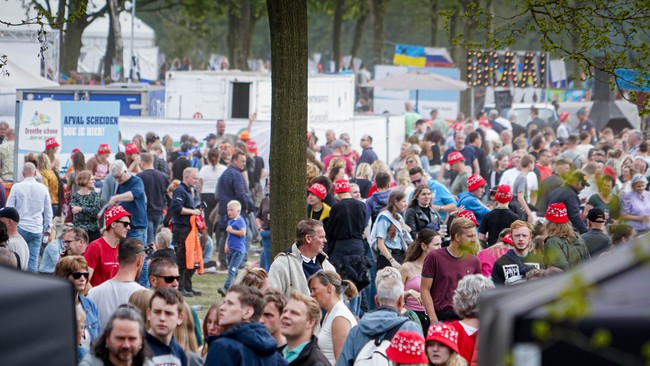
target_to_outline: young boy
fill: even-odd
[[[240,201],[233,200],[227,203],[227,212],[229,219],[226,231],[228,234],[224,251],[227,255],[228,268],[228,276],[223,288],[218,289],[219,294],[224,298],[228,290],[236,276],[240,265],[246,254],[245,244],[246,228],[246,221],[240,216],[241,208]]]

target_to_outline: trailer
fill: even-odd
[[[252,113],[257,113],[257,120],[264,121],[271,121],[271,75],[267,73],[235,71],[171,71],[166,73],[166,88],[165,117],[180,119],[248,119]],[[354,74],[338,74],[336,75],[317,75],[308,77],[308,123],[352,120],[354,113],[355,83]]]
[[[120,116],[162,117],[164,112],[165,88],[161,86],[153,86],[145,84],[127,84],[98,85],[66,85],[40,88],[20,89],[16,90],[16,101],[23,101],[118,101],[120,104]]]

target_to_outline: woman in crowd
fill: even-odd
[[[428,360],[430,365],[441,366],[462,366],[467,365],[467,361],[458,354],[458,341],[459,335],[455,328],[447,323],[437,323],[431,325],[428,330],[426,340],[426,351]]]
[[[175,328],[174,337],[177,342],[186,353],[188,362],[187,366],[203,366],[204,361],[199,353],[199,345],[195,331],[195,325],[191,310],[187,302],[183,301],[183,322]]]
[[[609,231],[612,237],[612,242],[614,248],[625,243],[631,240],[637,236],[636,230],[631,226],[627,224],[619,224],[610,226]]]
[[[410,331],[406,331],[398,331],[392,339],[391,338],[390,344],[386,350],[386,356],[393,366],[428,366],[428,361],[425,348],[425,340],[420,332]]]
[[[268,272],[271,262],[271,256],[270,239],[271,235],[270,228],[270,198],[268,194],[260,201],[260,206],[257,212],[256,222],[261,239],[262,248],[262,252],[260,256],[260,267]],[[270,189],[270,176],[267,179],[267,193]]]
[[[441,248],[442,238],[435,230],[428,228],[424,228],[418,232],[417,237],[414,242],[409,245],[403,265],[399,269],[404,285],[405,308],[412,311],[417,315],[424,330],[428,329],[429,323],[429,319],[425,312],[426,311],[422,303],[420,295],[420,283],[423,263],[429,252]]]
[[[484,291],[495,287],[491,279],[480,274],[472,274],[464,277],[459,281],[457,287],[454,291],[453,300],[454,311],[463,319],[448,323],[458,332],[458,353],[466,360],[471,360],[473,355],[478,334],[479,328],[479,321],[478,316],[479,310],[478,305],[479,295]]]
[[[355,173],[355,177],[350,180],[350,184],[355,183],[359,186],[362,199],[368,197],[368,192],[372,185],[372,170],[371,166],[367,163],[362,163],[357,166]]]
[[[48,168],[53,170],[58,176],[59,172],[59,162],[56,156],[60,146],[58,142],[53,138],[48,138],[46,141],[46,146],[43,152],[48,157],[50,165],[49,164]]]
[[[204,344],[201,351],[201,356],[205,358],[209,349],[208,338],[216,336],[221,334],[224,330],[219,324],[219,307],[221,306],[221,302],[217,302],[210,306],[205,316],[203,323],[202,328],[204,339]]]
[[[86,169],[86,163],[84,154],[80,151],[75,151],[71,156],[72,164],[70,168],[66,171],[67,181],[66,191],[68,195],[70,195],[78,190],[78,186],[76,184],[76,174]]]
[[[307,161],[306,168],[306,188],[310,188],[312,180],[317,177],[321,175],[321,171],[315,164],[308,162]]]
[[[427,227],[435,229],[439,229],[442,221],[435,208],[440,209],[442,208],[440,206],[436,207],[432,206],[432,192],[429,186],[425,184],[421,184],[415,189],[405,215],[405,222],[410,228],[413,236],[420,232],[423,229]]]
[[[89,349],[91,344],[101,333],[101,325],[97,305],[91,300],[84,296],[89,277],[88,265],[84,256],[67,256],[60,259],[55,268],[54,275],[58,277],[63,278],[71,282],[74,288],[75,304],[82,307],[86,315],[86,330],[80,346]]]
[[[99,224],[97,219],[97,215],[101,209],[100,198],[99,194],[94,189],[95,182],[92,173],[88,170],[82,170],[76,176],[76,183],[79,188],[78,192],[73,192],[70,205],[73,216],[73,226],[84,229],[88,234],[90,243],[101,236]]]
[[[437,177],[440,168],[441,162],[441,150],[440,145],[443,140],[443,137],[440,131],[436,130],[425,133],[425,141],[429,143],[429,148],[431,154],[428,161],[430,170],[429,173],[432,177]]]
[[[326,174],[330,180],[330,181],[334,182],[337,180],[347,178],[345,171],[346,169],[346,161],[341,158],[335,157],[330,160]]]
[[[495,160],[493,164],[493,168],[490,174],[489,187],[497,187],[499,184],[502,175],[509,163],[509,158],[507,154],[500,151],[497,155]]]
[[[632,191],[621,195],[621,218],[628,224],[634,228],[641,236],[650,230],[650,193],[646,189],[648,182],[644,176],[637,174],[631,180]]]
[[[59,184],[59,180],[56,175],[54,171],[51,169],[50,160],[45,153],[40,153],[37,158],[37,169],[40,173],[43,179],[43,183],[48,189],[50,195],[53,217],[56,217],[60,215]]]
[[[631,160],[629,163],[627,158],[622,164],[620,180],[622,185],[620,192],[621,194],[631,192],[632,190],[632,179],[637,173],[633,166]]]
[[[206,223],[208,236],[212,237],[214,230],[214,225],[215,223],[210,220],[208,215],[215,209],[217,203],[215,198],[215,194],[218,180],[223,172],[227,169],[227,167],[219,164],[220,154],[219,150],[216,148],[212,148],[208,153],[207,160],[208,158],[208,164],[203,166],[199,172],[202,183],[201,194],[201,200],[207,204],[207,207],[204,212],[206,213]]]
[[[91,171],[95,179],[96,187],[101,188],[104,179],[109,171],[109,167],[108,156],[111,152],[109,144],[101,144],[98,148],[96,155],[90,159],[86,164],[86,169]]]
[[[411,229],[405,222],[402,216],[402,213],[406,207],[406,195],[400,191],[394,191],[390,193],[387,205],[378,215],[373,228],[374,236],[371,232],[371,243],[376,241],[376,246],[375,250],[379,252],[377,258],[377,271],[389,266],[399,268],[405,257],[405,252],[411,240],[410,233]]]
[[[562,203],[549,204],[545,217],[547,221],[545,228],[547,237],[544,241],[544,260],[547,267],[555,267],[565,271],[576,267],[583,262],[591,258],[584,240],[574,231],[573,226],[568,218],[566,206]]]
[[[147,310],[149,306],[151,299],[153,295],[153,290],[143,289],[145,290],[139,290],[134,292],[129,298],[128,303],[132,305],[137,308],[140,312],[142,316],[144,321],[145,327],[147,330],[149,327],[149,323],[147,317]]]
[[[238,284],[249,287],[253,287],[258,289],[263,292],[269,288],[268,279],[268,275],[267,271],[262,268],[256,267],[252,267],[247,265],[244,269],[240,270],[233,284]]]
[[[621,203],[619,197],[612,194],[612,190],[615,184],[615,179],[611,176],[606,174],[596,179],[596,184],[598,188],[598,192],[592,195],[589,198],[583,212],[583,217],[587,217],[588,212],[593,208],[597,208],[602,209],[605,213],[608,225],[616,221],[620,218],[620,213]]]
[[[127,168],[132,174],[136,174],[141,172],[140,163],[140,149],[138,148],[136,143],[132,141],[132,142],[127,143],[125,147],[126,161]]]
[[[342,280],[340,276],[334,271],[325,271],[321,270],[309,278],[308,283],[310,290],[310,295],[317,301],[319,305],[326,313],[323,319],[322,326],[318,336],[318,345],[323,354],[333,366],[335,364],[341,352],[344,343],[351,328],[358,324],[352,313],[341,299],[344,285],[346,287],[345,291],[348,298],[355,297],[357,291],[355,285],[351,282],[347,280]]]
[[[494,245],[480,251],[477,256],[481,265],[481,273],[487,277],[491,276],[493,267],[496,261],[508,252],[514,244],[510,234],[510,228],[506,228],[500,232],[499,237]]]

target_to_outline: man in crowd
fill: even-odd
[[[579,171],[575,171],[569,175],[564,185],[550,193],[548,202],[549,204],[562,202],[566,207],[568,216],[573,225],[574,230],[576,230],[581,234],[585,234],[588,230],[584,222],[580,216],[580,202],[578,196],[579,192],[588,184],[583,173]]]
[[[114,277],[93,288],[89,292],[88,297],[97,304],[99,316],[102,326],[105,326],[110,316],[120,305],[128,303],[130,296],[136,291],[146,289],[134,281],[139,277],[145,258],[144,247],[137,239],[129,238],[124,240],[120,243],[118,256],[119,268]]]
[[[217,141],[221,142],[222,141],[228,141],[233,147],[236,142],[237,140],[237,136],[232,134],[225,133],[226,128],[226,124],[224,120],[222,119],[218,119],[216,125],[216,137]]]
[[[543,259],[530,251],[532,236],[532,230],[529,224],[521,220],[517,220],[510,225],[511,230],[510,234],[513,242],[513,248],[495,262],[491,275],[495,284],[500,285],[510,285],[520,281],[525,281],[527,272],[531,269],[544,269]]]
[[[601,253],[609,249],[612,245],[612,237],[604,232],[604,227],[606,222],[605,211],[599,208],[593,208],[588,212],[587,219],[587,224],[589,231],[581,235],[582,238],[585,242],[589,251],[590,256],[593,258],[597,256]]]
[[[550,194],[556,189],[562,186],[563,183],[572,169],[572,165],[569,161],[562,159],[557,159],[554,164],[553,174],[549,177],[540,182],[539,195],[537,209],[538,214],[544,214],[549,205],[548,199]]]
[[[184,304],[183,298],[177,290],[172,288],[162,288],[156,290],[151,298],[147,312],[147,318],[150,324],[149,328],[145,334],[145,338],[153,354],[152,362],[156,365],[183,366],[188,365],[187,356],[185,352],[176,341],[173,335],[176,328],[182,324],[184,320],[183,308]]]
[[[160,257],[150,261],[149,266],[149,281],[151,285],[151,288],[155,290],[161,288],[171,288],[178,289],[180,277],[178,264],[171,257]]]
[[[638,130],[631,130],[628,136],[628,146],[630,146],[630,148],[628,152],[628,155],[635,156],[638,151],[640,144],[644,141],[642,132]]]
[[[478,132],[474,131],[468,135],[468,147],[474,150],[474,153],[478,162],[479,167],[479,171],[473,174],[480,174],[485,180],[489,179],[490,167],[490,162],[488,157],[485,151],[482,146],[483,144],[483,139],[482,135]]]
[[[519,174],[516,178],[512,186],[512,191],[513,197],[522,209],[526,216],[527,222],[532,223],[534,219],[531,208],[529,207],[529,203],[533,205],[536,203],[536,190],[534,194],[529,190],[528,177],[530,172],[531,174],[534,164],[534,157],[529,154],[523,157],[518,168]],[[529,198],[533,196],[533,199]]]
[[[147,206],[147,228],[146,241],[142,242],[148,245],[154,242],[155,234],[163,219],[163,211],[166,207],[166,196],[167,188],[170,183],[169,177],[162,173],[154,169],[152,153],[141,153],[141,166],[142,172],[138,173],[137,177],[141,179],[143,183]]]
[[[443,138],[447,136],[449,127],[449,123],[445,120],[439,117],[439,111],[436,109],[432,109],[430,113],[430,117],[432,122],[432,126],[433,130],[439,130]]]
[[[314,335],[314,329],[320,324],[321,314],[321,310],[316,300],[306,295],[294,292],[285,307],[281,319],[281,332],[285,337],[287,342],[286,346],[282,349],[282,354],[290,366],[295,365],[327,365],[330,363],[318,347],[318,340]]]
[[[541,185],[541,182],[552,175],[553,171],[551,167],[551,163],[553,156],[549,150],[545,149],[541,149],[538,153],[537,162],[535,165],[534,171],[538,178],[538,185]]]
[[[46,186],[36,181],[36,168],[33,163],[24,163],[23,170],[24,180],[13,185],[6,206],[15,208],[21,219],[18,223],[18,231],[28,245],[29,253],[28,270],[31,272],[36,272],[38,268],[38,258],[43,239],[43,233],[49,233],[53,215],[49,191]]]
[[[77,227],[72,227],[67,230],[61,235],[61,240],[64,246],[64,252],[66,256],[79,255],[83,255],[88,247],[88,235],[85,230]]]
[[[273,338],[275,339],[278,349],[284,347],[287,343],[286,339],[282,333],[281,322],[281,317],[284,311],[287,301],[286,297],[278,290],[273,288],[268,288],[264,294],[264,301],[265,305],[259,322],[264,325]]]
[[[597,142],[597,138],[596,131],[594,123],[590,120],[588,116],[587,109],[583,107],[575,113],[579,122],[577,128],[578,132],[586,131],[591,137],[590,141],[592,145]]]
[[[357,161],[357,166],[362,163],[366,163],[371,165],[378,159],[377,155],[373,149],[372,145],[373,141],[372,137],[369,135],[363,135],[360,140],[360,144],[362,151],[361,155]]]
[[[404,115],[405,119],[405,135],[406,137],[410,136],[415,126],[415,122],[421,118],[420,114],[415,111],[411,102],[405,102],[405,111]]]
[[[276,342],[263,325],[258,322],[264,307],[264,299],[262,293],[256,288],[239,285],[232,285],[219,309],[219,325],[225,329],[223,333],[211,342],[204,366],[273,365],[286,365],[286,362],[277,350]]]
[[[519,216],[508,207],[512,199],[511,187],[506,185],[499,185],[494,195],[494,199],[498,205],[495,208],[484,216],[479,228],[479,240],[485,243],[484,247],[490,247],[496,243],[499,235],[503,229],[509,228],[513,221],[519,220]]]
[[[499,136],[501,141],[502,146],[500,150],[499,149],[499,153],[504,153],[508,155],[512,154],[515,149],[512,142],[513,136],[512,131],[507,129],[503,129],[505,130],[501,131]]]
[[[210,133],[202,140],[205,141],[204,148],[201,153],[204,159],[204,164],[210,163],[207,160],[207,156],[210,150],[218,147],[217,142],[217,137],[214,133]]]
[[[130,307],[120,307],[112,314],[103,327],[104,331],[94,344],[91,354],[87,356],[79,365],[84,366],[109,365],[139,366],[144,365],[150,365],[150,361],[147,357],[148,349],[147,345],[144,341],[144,331],[145,327],[143,317],[137,309]]]
[[[539,117],[539,111],[537,107],[531,106],[530,111],[530,116],[531,120],[528,122],[527,127],[531,125],[535,125],[536,126],[538,131],[542,131],[547,125],[547,122],[543,120],[543,119]]]
[[[4,144],[4,143],[6,139],[6,135],[10,127],[9,123],[3,120],[4,121],[0,121],[0,144]]]
[[[334,158],[339,158],[344,160],[346,164],[345,173],[349,176],[353,176],[353,164],[348,157],[344,155],[343,150],[348,147],[347,143],[343,140],[337,139],[331,145],[333,152],[329,155],[323,159],[324,169],[327,170],[329,166],[330,161]]]
[[[247,194],[246,187],[246,183],[242,173],[246,168],[246,163],[247,159],[245,154],[239,150],[234,153],[231,163],[218,180],[216,196],[219,203],[219,229],[220,233],[218,247],[220,266],[222,270],[227,270],[227,260],[224,251],[227,236],[226,229],[228,225],[227,203],[233,200],[239,201],[241,205],[241,213],[242,217],[246,218],[249,211],[253,209],[254,204]]]
[[[379,213],[388,203],[388,199],[391,191],[390,190],[391,177],[389,173],[380,172],[375,175],[375,182],[377,189],[365,202],[365,214],[366,220],[370,220],[373,226],[375,219]]]
[[[62,230],[62,234],[59,238],[53,240],[47,244],[43,251],[41,261],[39,265],[38,272],[44,274],[53,274],[56,266],[59,260],[65,252],[63,243],[62,242],[62,236],[66,232],[68,228],[64,227]]]
[[[451,223],[450,234],[451,241],[448,247],[431,251],[427,256],[423,264],[420,294],[422,301],[430,320],[431,324],[441,321],[460,319],[454,311],[452,297],[459,280],[467,274],[481,274],[480,262],[475,255],[471,254],[477,243],[476,225],[470,219],[462,218],[457,218]]]
[[[324,246],[327,241],[325,231],[322,222],[311,219],[307,219],[299,222],[297,226],[296,237],[296,242],[289,248],[278,255],[272,263],[269,272],[269,286],[279,290],[288,297],[293,289],[303,294],[310,295],[310,290],[306,279],[320,270],[328,270],[335,271],[335,269],[329,261],[323,251]]]
[[[111,206],[119,204],[132,215],[130,227],[126,237],[138,239],[142,243],[147,243],[147,208],[144,185],[142,180],[129,172],[125,164],[120,160],[116,160],[110,167],[110,173],[118,184],[116,194],[112,196],[108,203]]]
[[[86,258],[90,275],[89,280],[90,285],[94,287],[99,285],[115,276],[119,269],[118,256],[118,247],[120,240],[125,239],[130,227],[131,214],[125,210],[122,206],[114,206],[104,211],[105,229],[102,237],[90,243],[86,249],[84,256]]]
[[[387,333],[396,328],[400,330],[411,330],[420,333],[422,328],[401,314],[404,304],[404,289],[401,275],[398,270],[392,267],[387,267],[377,272],[376,283],[377,294],[374,300],[378,306],[374,311],[366,314],[349,332],[342,349],[336,364],[338,366],[344,366],[353,365],[357,357],[364,346],[373,339],[383,338]]]
[[[577,148],[578,140],[578,136],[572,135],[571,134],[565,143],[565,147],[564,151],[560,154],[560,158],[565,160],[571,162],[576,169],[580,169],[582,167],[582,163],[584,156],[582,156],[580,151]]]
[[[9,239],[6,244],[7,248],[18,255],[20,261],[19,265],[19,269],[26,271],[28,270],[28,265],[30,253],[28,245],[24,238],[18,233],[18,225],[20,220],[20,216],[17,210],[12,207],[4,207],[0,209],[0,221],[4,223],[7,228],[7,232]]]
[[[176,255],[180,274],[180,282],[179,289],[184,297],[200,296],[201,292],[193,289],[192,282],[192,277],[195,271],[195,268],[188,268],[186,263],[187,253],[186,241],[188,240],[188,236],[192,234],[190,221],[202,213],[202,209],[196,208],[192,192],[193,187],[198,183],[199,177],[197,168],[186,168],[183,174],[183,181],[172,194],[172,237],[177,249]]]
[[[491,211],[481,200],[485,192],[487,184],[486,180],[481,175],[473,174],[467,178],[467,192],[461,192],[458,196],[458,207],[466,207],[464,208],[471,211],[475,214],[479,227],[481,224],[483,217]]]
[[[463,160],[470,168],[469,173],[480,174],[480,167],[473,148],[465,145],[466,134],[462,131],[455,131],[453,138],[454,146],[446,150],[443,156],[440,170],[437,181],[442,181],[447,167],[447,165],[452,165],[449,161],[449,155],[455,152],[461,153],[464,158]],[[458,173],[452,172],[449,177],[452,182],[456,177]]]
[[[450,153],[448,157],[448,161],[450,166],[450,170],[454,175],[455,177],[451,185],[450,190],[453,196],[457,198],[460,193],[467,191],[468,187],[467,181],[471,174],[471,168],[465,165],[465,157],[460,153],[455,151]]]
[[[152,155],[154,159],[154,169],[164,174],[169,178],[171,174],[171,171],[167,162],[164,158],[162,145],[158,142],[156,142],[151,145],[151,147],[149,151]]]

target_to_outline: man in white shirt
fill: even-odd
[[[139,277],[145,258],[145,251],[144,247],[140,241],[134,238],[127,238],[120,242],[118,255],[119,269],[116,275],[111,279],[91,289],[87,296],[97,304],[100,320],[103,328],[113,312],[121,305],[127,303],[131,295],[137,291],[146,289],[135,281]]]
[[[38,268],[38,257],[43,238],[43,232],[49,232],[53,216],[50,195],[46,186],[40,183],[35,180],[36,172],[36,167],[31,163],[26,163],[23,167],[23,172],[24,180],[13,185],[6,206],[15,208],[19,214],[21,219],[18,225],[18,232],[28,244],[29,252],[28,270],[31,272],[36,272]]]

